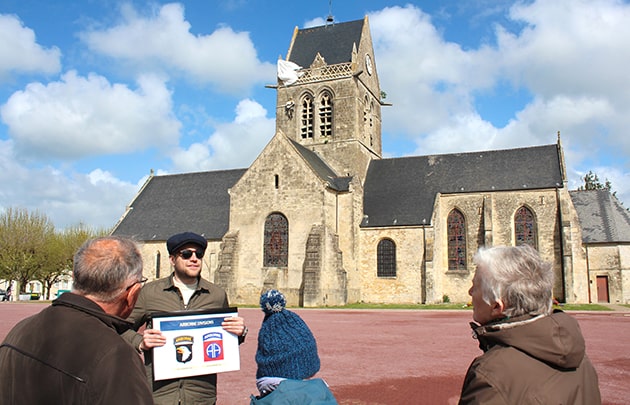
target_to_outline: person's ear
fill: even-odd
[[[137,283],[135,284],[129,288],[128,292],[126,295],[125,299],[125,303],[128,308],[132,308],[134,307],[137,300],[140,292],[142,288],[142,283]]]
[[[502,299],[496,299],[492,305],[491,308],[491,314],[493,318],[500,318],[504,316],[505,305]]]

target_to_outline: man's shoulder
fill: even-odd
[[[171,274],[169,276],[161,278],[148,282],[143,286],[142,291],[148,291],[163,290],[173,285],[172,278]]]
[[[206,289],[212,292],[219,292],[225,294],[225,290],[221,287],[217,285],[202,277],[201,277],[199,281],[199,287],[205,289]]]

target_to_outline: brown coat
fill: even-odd
[[[67,292],[41,312],[20,322],[11,330],[0,348],[0,404],[154,404],[140,356],[118,335],[131,326],[123,320],[107,314],[94,302],[84,297]]]
[[[527,316],[499,323],[482,326],[471,324],[484,354],[473,361],[467,372],[461,393],[460,404],[555,404],[596,405],[601,403],[596,371],[585,353],[585,343],[577,321],[560,310],[551,315],[535,317]]]

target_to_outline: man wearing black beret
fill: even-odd
[[[167,248],[173,272],[170,276],[149,283],[142,289],[135,307],[128,320],[133,322],[136,330],[145,325],[150,314],[156,312],[165,312],[185,310],[197,310],[221,308],[228,308],[229,304],[226,291],[200,276],[207,243],[206,239],[200,235],[188,231],[171,236],[167,241]],[[194,403],[215,404],[217,375],[213,374],[176,379],[152,381],[152,367],[151,348],[166,345],[166,339],[159,330],[147,328],[142,334],[132,331],[124,336],[136,348],[144,352],[147,375],[152,385],[155,404],[190,404]],[[243,341],[247,333],[243,318],[239,317],[225,318],[222,326],[225,330],[238,336],[239,342]]]

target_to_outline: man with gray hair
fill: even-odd
[[[137,353],[119,334],[133,326],[123,319],[131,313],[143,283],[142,272],[142,257],[135,243],[128,239],[116,237],[105,237],[87,241],[74,255],[73,278],[73,291],[62,295],[41,312],[18,323],[9,333],[0,347],[0,402],[11,404],[153,404],[152,394],[146,379],[142,362]]]
[[[516,247],[502,246],[479,250],[474,257],[476,270],[469,293],[473,304],[473,334],[484,354],[473,361],[467,372],[461,394],[459,404],[601,404],[597,374],[585,352],[585,342],[578,324],[574,318],[559,310],[552,311],[554,277],[552,265],[542,260],[538,252],[529,246],[523,245]]]

